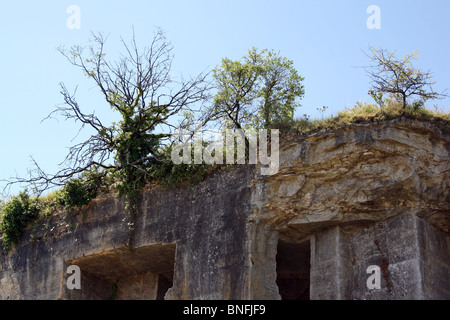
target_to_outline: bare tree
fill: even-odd
[[[431,99],[441,99],[447,96],[445,92],[439,93],[435,91],[432,87],[435,83],[432,79],[431,72],[424,72],[417,68],[413,67],[411,60],[417,59],[418,53],[416,50],[411,54],[406,55],[401,59],[396,59],[395,52],[390,52],[383,49],[377,49],[371,46],[370,53],[365,53],[373,64],[365,69],[371,79],[372,85],[372,89],[368,92],[377,102],[382,101],[382,97],[384,93],[392,94],[400,99],[405,109],[407,105],[407,99],[412,96],[417,96],[424,101]]]
[[[96,84],[110,108],[121,115],[121,121],[107,126],[93,113],[84,112],[75,97],[77,89],[70,93],[64,83],[60,84],[64,103],[51,112],[46,119],[58,115],[81,124],[80,131],[88,126],[94,132],[87,140],[71,147],[64,161],[60,164],[62,168],[55,174],[46,174],[33,159],[34,169],[29,171],[29,178],[12,178],[7,185],[22,183],[33,184],[38,194],[53,186],[62,186],[69,179],[81,173],[94,169],[101,169],[103,176],[112,171],[119,174],[133,190],[140,187],[147,179],[151,179],[151,172],[148,167],[160,163],[161,147],[170,135],[175,126],[173,119],[183,111],[188,112],[200,107],[208,99],[209,85],[206,80],[207,74],[201,74],[188,80],[176,80],[170,75],[173,58],[172,47],[161,30],[157,30],[149,47],[139,51],[134,33],[131,42],[127,44],[122,38],[124,53],[115,61],[106,61],[104,49],[106,38],[100,34],[93,34],[93,45],[88,47],[74,46],[68,51],[62,48],[58,49],[69,62],[83,71],[86,76]],[[155,132],[157,127],[162,129]]]

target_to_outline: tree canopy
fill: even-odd
[[[260,51],[254,47],[240,60],[222,59],[221,65],[212,70],[217,91],[212,104],[207,114],[211,119],[223,119],[228,127],[240,129],[248,127],[269,129],[278,122],[288,121],[293,119],[295,108],[299,106],[299,101],[304,94],[303,78],[298,74],[291,61],[272,50],[264,49]]]
[[[419,54],[416,50],[411,54],[407,54],[401,60],[395,57],[395,51],[390,52],[388,50],[371,47],[370,52],[366,54],[373,64],[365,68],[371,80],[372,88],[368,91],[377,103],[382,104],[384,94],[389,94],[403,103],[403,108],[406,108],[408,98],[412,96],[417,96],[423,102],[430,100],[442,98],[446,96],[445,91],[441,93],[436,92],[432,87],[435,83],[430,72],[425,72],[418,68],[415,68],[412,64],[412,60],[416,60]]]

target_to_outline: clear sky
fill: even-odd
[[[93,109],[100,119],[114,119],[114,115],[101,98],[96,87],[74,67],[55,49],[59,46],[86,45],[92,31],[109,35],[107,46],[111,52],[120,52],[120,36],[129,40],[133,26],[139,44],[147,45],[157,27],[165,31],[174,48],[175,58],[172,72],[186,75],[194,75],[217,66],[223,57],[239,59],[252,47],[273,49],[294,62],[295,67],[304,78],[305,94],[301,107],[296,112],[296,116],[307,114],[313,117],[321,117],[316,108],[327,105],[327,116],[361,101],[372,102],[367,93],[370,86],[368,77],[360,67],[368,64],[367,57],[361,52],[372,45],[390,50],[396,49],[400,58],[416,49],[421,54],[415,65],[433,74],[437,92],[450,87],[450,0],[369,0],[288,0],[276,1],[254,0],[129,1],[97,0],[46,1],[0,0],[0,63],[2,75],[0,82],[0,180],[17,175],[24,176],[32,166],[30,156],[34,157],[44,170],[55,173],[69,146],[82,139],[83,134],[73,141],[79,127],[71,122],[51,120],[40,123],[62,100],[59,83],[63,81],[71,91],[78,85],[77,98],[83,110],[90,113]],[[369,29],[366,22],[371,15],[366,8],[375,4],[380,10],[380,29]],[[79,8],[79,29],[68,29],[67,20],[76,12],[67,10],[72,4]],[[449,98],[435,102],[442,110],[449,110],[450,102]],[[11,193],[17,193],[19,188],[12,188]],[[0,181],[0,191],[5,184]]]

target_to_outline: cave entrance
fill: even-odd
[[[276,264],[277,279],[276,281],[282,300],[310,300],[310,240],[299,243],[290,243],[279,240],[277,247]]]
[[[76,265],[80,268],[81,278],[81,289],[77,290],[65,290],[65,299],[100,300],[106,300],[110,299],[119,300],[163,300],[168,290],[173,284],[174,265],[176,246],[175,244],[155,244],[136,248],[124,247],[108,251],[96,253],[65,262],[66,265]]]

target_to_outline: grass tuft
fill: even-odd
[[[383,107],[373,104],[357,102],[355,106],[351,108],[347,108],[339,112],[336,116],[332,116],[324,119],[311,119],[306,115],[300,118],[296,118],[288,131],[303,135],[308,134],[325,129],[334,129],[347,124],[358,123],[366,123],[380,121],[386,121],[401,117],[405,117],[417,120],[436,122],[439,128],[446,133],[450,132],[450,113],[439,109],[431,110],[425,107],[420,103],[415,103],[404,108],[401,103],[394,101],[389,101]]]

